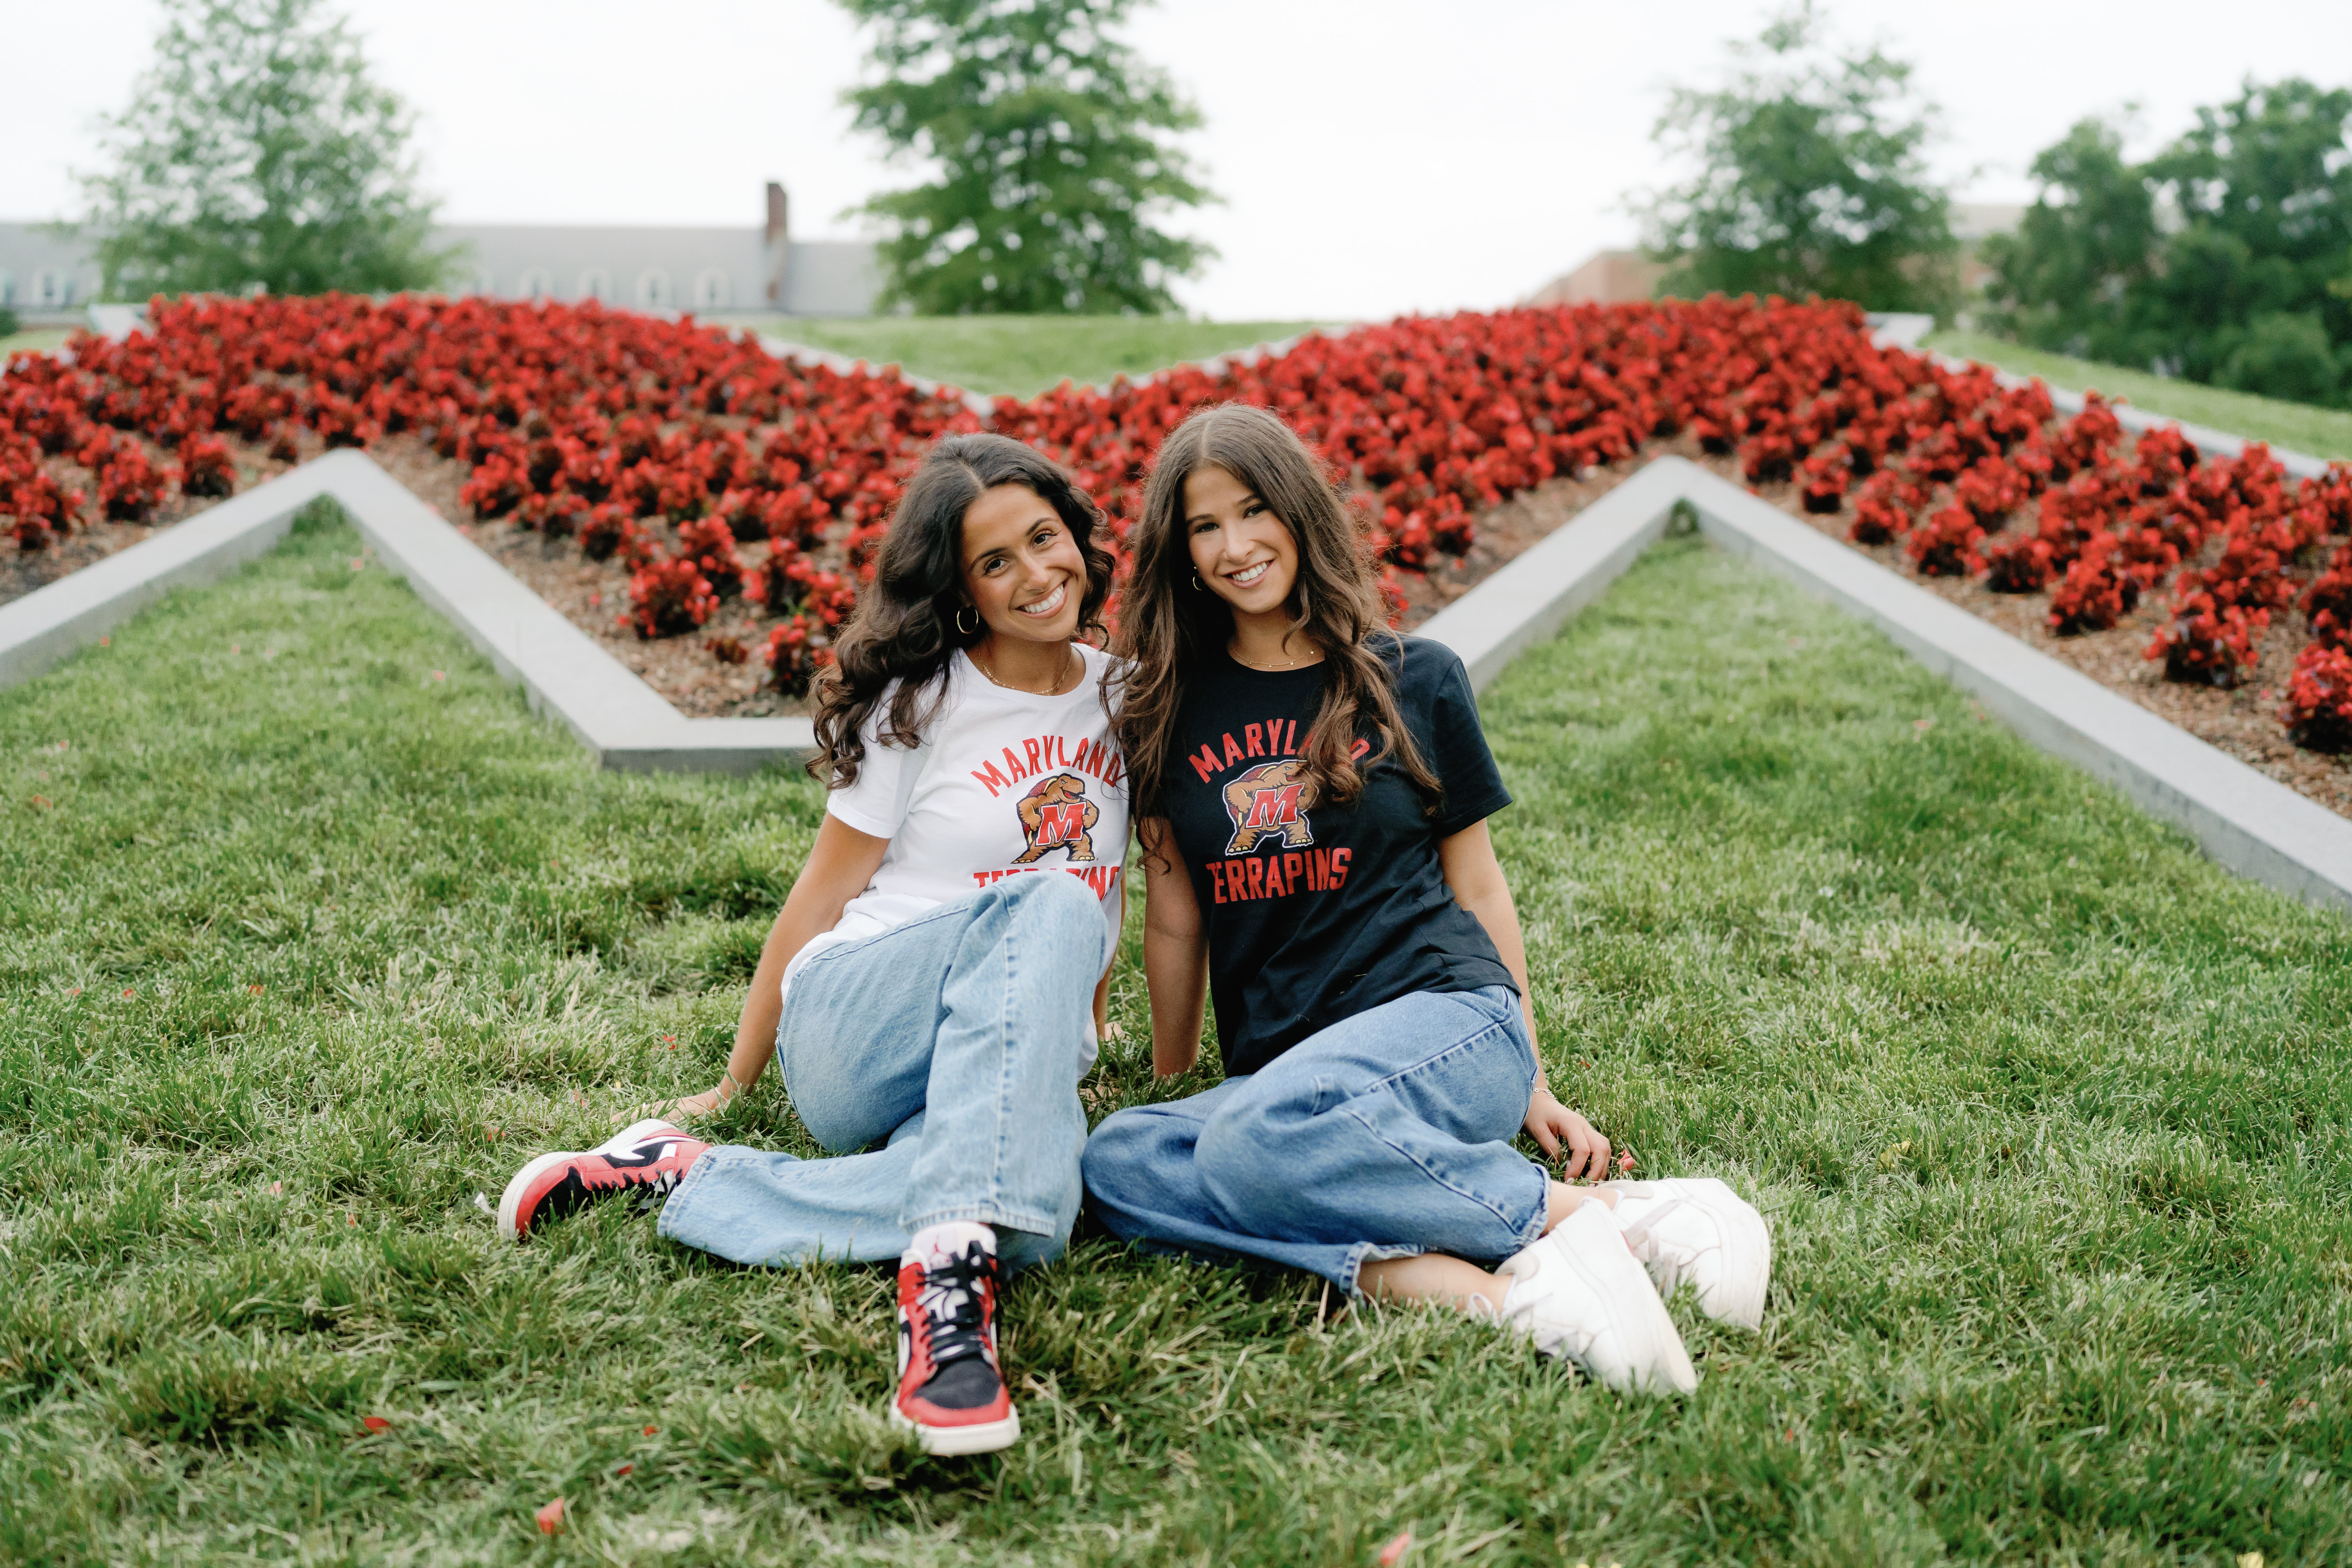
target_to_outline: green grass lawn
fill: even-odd
[[[1101,384],[1118,374],[1138,376],[1166,366],[1292,336],[1325,323],[1307,321],[1211,322],[1145,318],[1037,316],[902,317],[861,319],[786,318],[761,324],[762,329],[785,339],[867,360],[877,365],[898,363],[910,372],[973,391],[1027,397],[1067,380]]]
[[[5,362],[7,356],[18,351],[47,353],[63,346],[69,334],[69,329],[47,328],[21,331],[14,334],[0,336],[0,362]]]
[[[2014,374],[2042,378],[2051,387],[2077,392],[2093,389],[2126,400],[2146,411],[2321,458],[2352,459],[2352,413],[2282,401],[2038,351],[1984,333],[1949,331],[1929,335],[1924,345],[1936,351],[1991,364]]]
[[[1406,1528],[1419,1563],[2189,1563],[2344,1561],[2352,1544],[2352,928],[2233,879],[2106,790],[2029,750],[1870,632],[1692,541],[1670,542],[1489,693],[1486,722],[1519,803],[1496,826],[1528,930],[1551,1081],[1656,1173],[1721,1173],[1757,1196],[1778,1235],[1777,1282],[1760,1338],[1679,1315],[1705,1382],[1688,1403],[1623,1403],[1472,1323],[1412,1310],[1322,1320],[1309,1285],[1131,1256],[1096,1235],[1009,1292],[1006,1354],[1028,1434],[1002,1461],[912,1458],[882,1425],[893,1335],[880,1269],[740,1270],[657,1241],[646,1218],[607,1206],[507,1248],[478,1205],[529,1153],[601,1138],[612,1111],[715,1078],[758,942],[820,818],[808,781],[603,775],[334,524],[314,521],[240,578],[165,603],[0,706],[0,1559],[31,1563],[380,1562],[1362,1563]],[[1146,1093],[1141,985],[1129,953],[1101,1087],[1115,1102]],[[728,1113],[728,1138],[807,1150],[773,1076]],[[550,1544],[530,1515],[560,1493],[574,1528]]]

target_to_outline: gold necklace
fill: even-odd
[[[1032,695],[1059,695],[1060,668],[1066,668],[1072,651],[1071,645],[1064,643],[1065,658],[1058,665],[1056,674],[1047,689],[1043,691],[1019,687],[1004,681],[996,676],[987,664],[979,659],[975,651],[971,655],[972,661],[992,683],[1003,689]]]
[[[1255,663],[1242,657],[1236,649],[1234,645],[1229,644],[1229,656],[1245,667],[1262,672],[1269,672],[1300,667],[1302,661],[1297,659],[1285,660],[1278,664],[1263,665]],[[1318,660],[1321,657],[1318,649],[1317,656]]]

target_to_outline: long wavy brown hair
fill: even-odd
[[[945,674],[954,651],[974,646],[987,635],[984,624],[966,633],[958,626],[958,611],[972,618],[963,587],[963,520],[969,510],[989,489],[1006,484],[1023,485],[1052,507],[1077,542],[1087,571],[1078,635],[1099,642],[1105,636],[1099,615],[1112,587],[1116,558],[1098,542],[1102,515],[1066,471],[1024,443],[995,434],[970,434],[940,440],[908,483],[893,514],[877,556],[876,575],[834,647],[835,661],[816,686],[815,751],[807,769],[836,789],[855,783],[866,754],[865,725],[897,681],[876,737],[892,746],[918,747],[946,694]]]
[[[1324,652],[1324,696],[1301,754],[1319,798],[1344,805],[1361,793],[1364,768],[1392,757],[1434,810],[1440,787],[1399,718],[1391,657],[1401,653],[1401,639],[1389,628],[1376,572],[1363,536],[1322,467],[1291,427],[1265,409],[1229,403],[1197,410],[1162,442],[1147,483],[1140,519],[1130,531],[1133,572],[1122,593],[1115,651],[1125,664],[1117,676],[1116,724],[1129,772],[1130,805],[1136,819],[1165,816],[1162,792],[1175,761],[1175,729],[1190,683],[1223,654],[1234,628],[1229,605],[1196,582],[1184,512],[1185,480],[1202,468],[1222,468],[1264,501],[1297,542],[1297,576],[1287,607],[1295,627]],[[1375,731],[1370,751],[1360,761],[1351,754],[1365,714]]]

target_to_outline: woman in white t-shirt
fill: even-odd
[[[1097,511],[1065,473],[1028,447],[1002,436],[971,435],[943,440],[909,483],[818,701],[814,772],[831,784],[824,823],[764,946],[721,1084],[671,1109],[678,1120],[712,1110],[757,1078],[772,1053],[808,1131],[837,1158],[808,1161],[749,1147],[709,1147],[666,1119],[638,1122],[594,1151],[541,1155],[509,1184],[499,1216],[510,1237],[607,1193],[667,1194],[662,1235],[744,1264],[898,1259],[899,1382],[888,1414],[936,1453],[976,1453],[1009,1447],[1020,1429],[997,1363],[995,1303],[1002,1273],[1058,1256],[1078,1211],[1086,1123],[1076,1086],[1094,1059],[1122,911],[1128,824],[1124,770],[1102,694],[1108,657],[1077,639],[1097,625],[1113,575]]]

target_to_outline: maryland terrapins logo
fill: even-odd
[[[1099,807],[1085,796],[1085,780],[1075,773],[1060,773],[1043,779],[1023,796],[1016,807],[1029,847],[1014,859],[1016,864],[1032,864],[1055,849],[1067,851],[1071,862],[1090,863],[1095,859],[1089,833],[1099,818]]]
[[[1225,852],[1228,856],[1248,854],[1268,836],[1278,836],[1282,844],[1294,848],[1315,843],[1307,813],[1316,801],[1316,789],[1302,760],[1292,758],[1258,765],[1241,773],[1223,787],[1223,801],[1235,828]]]

